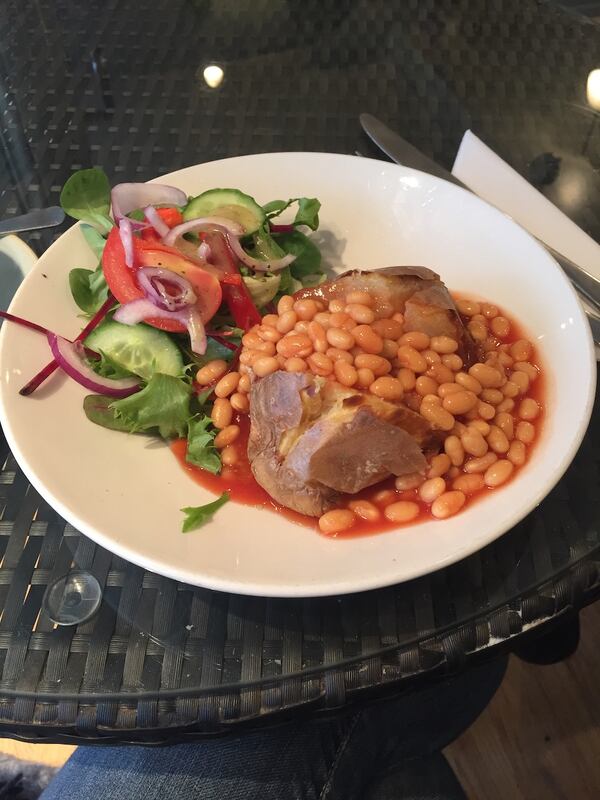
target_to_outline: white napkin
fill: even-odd
[[[525,229],[600,279],[600,245],[587,234],[469,130],[464,135],[458,150],[451,173],[469,187],[473,192],[511,217]]]

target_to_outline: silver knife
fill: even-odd
[[[36,209],[26,214],[5,219],[0,222],[0,235],[5,235],[56,226],[63,222],[65,215],[63,209],[57,206],[53,206],[41,209]]]
[[[359,117],[362,128],[375,144],[394,161],[405,166],[414,168],[452,183],[470,191],[468,187],[443,167],[424,154],[381,121],[369,114],[363,113]],[[547,250],[559,264],[581,294],[594,306],[596,310],[600,311],[600,280],[541,240],[534,236],[533,238]]]

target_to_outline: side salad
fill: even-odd
[[[46,334],[53,359],[21,389],[21,394],[30,395],[59,367],[93,393],[84,398],[83,410],[91,422],[113,430],[187,439],[186,461],[218,475],[223,465],[214,441],[217,431],[211,421],[214,386],[198,386],[193,377],[207,363],[219,358],[235,369],[241,348],[241,336],[275,306],[280,297],[325,281],[319,249],[304,231],[318,229],[320,203],[315,197],[274,200],[261,206],[254,198],[235,188],[213,188],[189,198],[181,189],[161,184],[125,183],[111,187],[103,170],[97,168],[75,171],[61,192],[61,204],[66,213],[82,223],[81,232],[98,260],[96,269],[73,268],[69,275],[69,288],[76,304],[88,321],[74,342],[31,322],[0,311],[1,316]],[[201,526],[229,498],[226,492],[210,504],[184,508],[183,533]],[[285,211],[296,212],[290,223],[279,224],[276,219]]]

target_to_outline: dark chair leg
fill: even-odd
[[[579,616],[578,612],[572,611],[563,616],[556,622],[542,627],[540,631],[535,630],[517,640],[513,648],[513,653],[526,662],[540,665],[557,663],[574,654],[579,644],[580,631]]]

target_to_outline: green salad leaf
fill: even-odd
[[[322,274],[320,249],[306,235],[296,230],[291,232],[273,234],[273,238],[279,247],[286,253],[294,254],[296,258],[290,265],[290,270],[293,277],[305,286],[315,284],[306,284],[304,280],[307,276],[318,276]]]
[[[72,269],[69,274],[69,285],[74,300],[78,307],[88,315],[92,315],[97,312],[108,297],[108,287],[105,280],[101,265],[94,270],[79,268]]]
[[[181,509],[185,516],[182,526],[182,532],[186,533],[199,527],[209,521],[216,511],[226,503],[230,498],[228,493],[224,492],[219,498],[205,505],[196,507],[185,507]]]
[[[319,200],[315,198],[310,198],[303,197],[299,198],[293,198],[286,201],[282,200],[275,200],[268,203],[263,206],[263,210],[270,220],[278,216],[293,204],[298,202],[298,209],[292,223],[294,226],[301,225],[305,225],[313,230],[317,230],[319,223],[319,218],[318,214],[321,204]]]
[[[127,421],[117,417],[116,413],[112,407],[113,398],[103,395],[89,395],[84,398],[83,404],[84,412],[89,420],[98,425],[109,429],[128,433],[131,432],[131,426]]]
[[[107,177],[103,170],[95,168],[76,171],[66,182],[61,192],[60,203],[65,213],[74,218],[88,223],[103,232],[108,232],[113,226],[113,221],[109,218],[110,206],[110,185]]]
[[[94,253],[98,260],[101,260],[105,245],[106,245],[106,240],[98,230],[90,225],[85,223],[81,224],[81,230],[87,243]]]
[[[180,438],[186,435],[190,413],[190,398],[192,390],[188,383],[176,377],[155,372],[144,389],[125,398],[111,402],[110,408],[114,411],[116,419],[122,422],[126,430],[132,433],[156,428],[164,439],[176,437]]]
[[[214,445],[216,431],[212,425],[212,419],[208,416],[200,416],[191,419],[188,424],[188,431],[186,461],[210,472],[216,475],[220,473],[222,465],[220,457]]]

